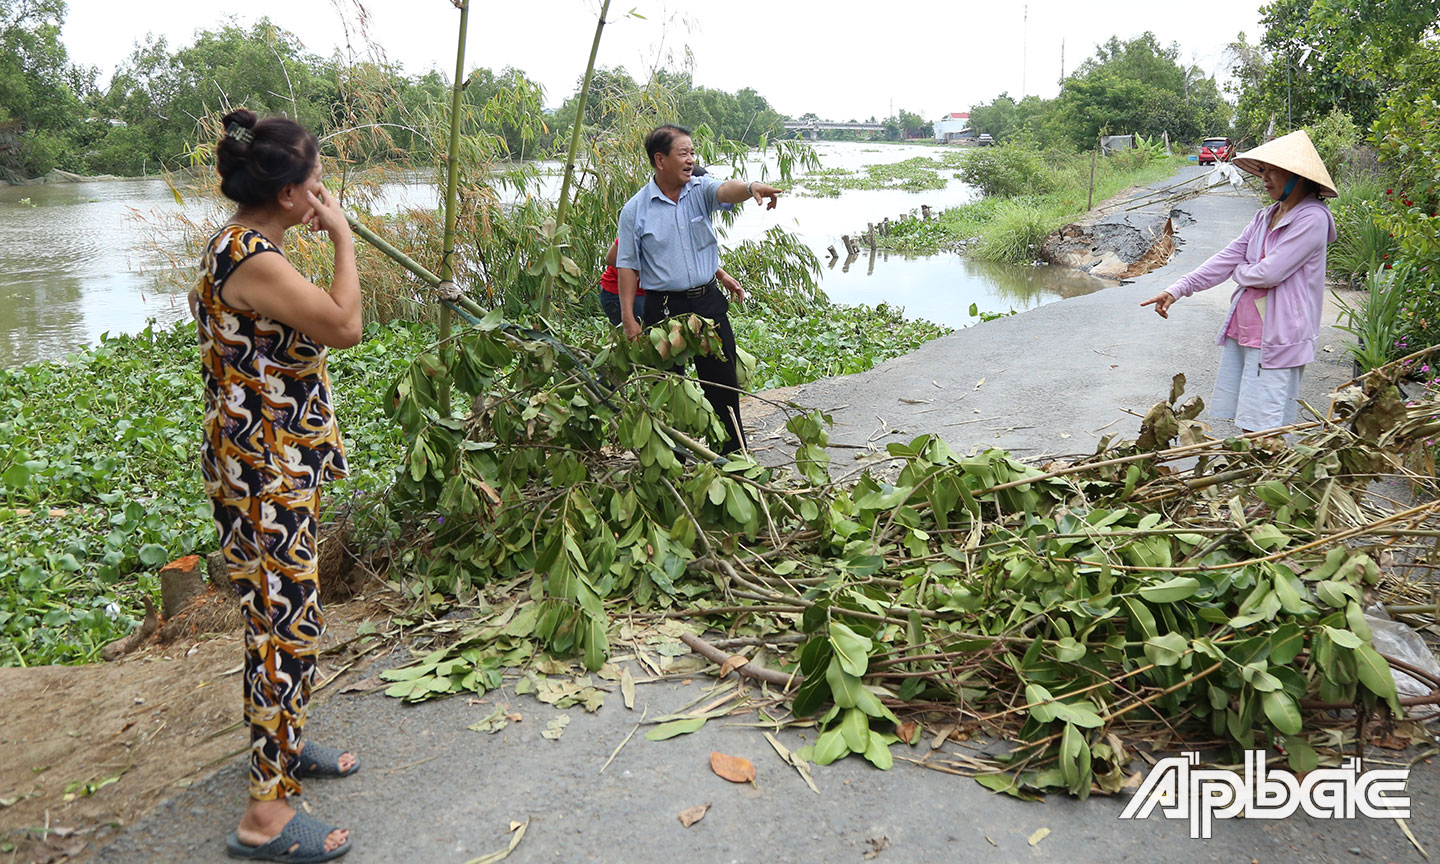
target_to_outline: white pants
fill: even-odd
[[[1210,408],[1211,416],[1232,421],[1243,430],[1255,431],[1294,424],[1298,410],[1299,388],[1304,367],[1269,369],[1260,367],[1261,349],[1242,347],[1235,339],[1226,338],[1222,348],[1222,355]]]

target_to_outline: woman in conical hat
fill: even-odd
[[[1283,136],[1234,158],[1236,167],[1260,177],[1273,204],[1260,211],[1235,241],[1158,295],[1143,303],[1165,319],[1174,301],[1233,279],[1236,285],[1228,313],[1216,339],[1223,353],[1210,407],[1212,416],[1233,421],[1246,433],[1294,423],[1303,367],[1314,359],[1323,304],[1327,245],[1336,239],[1335,221],[1322,199],[1337,196],[1335,184],[1304,130]]]

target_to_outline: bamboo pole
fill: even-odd
[[[573,179],[575,165],[592,78],[599,46],[606,21],[610,0],[604,0],[598,19],[590,53],[579,96],[558,204],[555,227],[558,232],[565,223],[569,205],[569,192]],[[547,275],[539,300],[539,311],[543,315],[548,309],[555,276]]]
[[[455,204],[458,181],[458,157],[461,109],[464,86],[464,64],[469,8],[469,0],[458,0],[460,15],[455,74],[452,84],[451,122],[447,158],[448,162],[445,204],[445,223],[442,261],[439,275],[441,283],[453,283],[453,264],[456,212]],[[449,305],[442,305],[439,322],[442,357],[448,366],[450,362],[449,342],[452,328],[452,314]],[[451,413],[451,381],[447,377],[440,382],[439,395],[439,412],[447,419]]]
[[[350,214],[346,214],[348,222],[355,233],[378,250],[415,275],[433,289],[441,283],[440,278],[365,226]]]

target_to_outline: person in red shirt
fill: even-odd
[[[613,326],[620,326],[622,318],[619,302],[618,287],[618,273],[615,266],[618,244],[618,238],[606,255],[606,267],[601,277],[600,305]],[[634,313],[636,320],[643,320],[645,298],[643,287],[639,287],[634,300]]]

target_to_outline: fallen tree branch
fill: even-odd
[[[799,673],[787,673],[758,666],[752,661],[736,667],[734,671],[741,676],[765,683],[776,685],[787,690],[800,684],[806,679]],[[680,639],[696,653],[723,667],[732,656],[711,645],[699,637],[692,634],[682,634]]]

